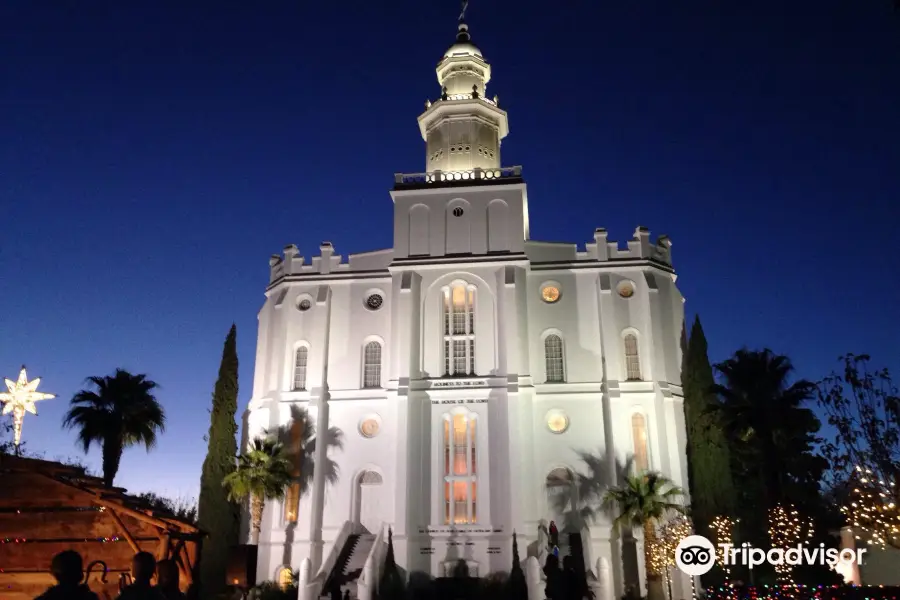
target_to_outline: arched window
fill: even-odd
[[[555,334],[551,334],[546,336],[544,340],[545,359],[546,367],[546,382],[565,382],[563,348],[563,343],[561,337]]]
[[[294,370],[293,387],[293,391],[306,391],[307,381],[308,347],[302,346],[296,349]]]
[[[363,388],[381,388],[381,372],[382,348],[379,342],[374,341],[368,343],[364,348]]]
[[[290,430],[290,439],[289,454],[291,462],[291,471],[292,481],[286,491],[284,501],[284,520],[288,523],[297,523],[299,511],[300,489],[299,479],[301,474],[301,468],[303,448],[302,449],[303,422],[296,420],[292,420]]]
[[[624,343],[626,370],[626,378],[630,381],[640,381],[642,378],[637,336],[633,333],[629,333],[624,336]]]
[[[444,341],[443,345],[444,363],[444,375],[449,376],[466,376],[475,374],[475,337],[474,332],[475,314],[474,310],[475,288],[459,282],[443,290],[443,325]]]
[[[649,451],[646,419],[644,415],[639,413],[632,414],[632,429],[634,460],[634,466],[637,472],[645,472],[649,470]]]
[[[443,423],[444,467],[443,485],[444,489],[444,524],[471,524],[477,522],[477,463],[476,420],[473,414],[445,415]]]
[[[548,508],[555,516],[576,506],[576,489],[574,473],[570,469],[563,467],[557,467],[548,473],[545,484],[547,489]]]
[[[280,569],[278,575],[278,583],[279,587],[283,590],[287,590],[293,583],[294,578],[293,573],[290,567],[285,566]]]

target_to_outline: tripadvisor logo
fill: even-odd
[[[754,548],[747,544],[737,547],[731,544],[719,544],[723,566],[745,565],[751,569],[762,564],[779,565],[786,564],[794,566],[803,564],[812,565],[825,565],[833,567],[840,563],[848,564],[852,563],[861,564],[866,549],[859,550],[826,548],[821,544],[817,547],[805,547],[799,544],[786,549],[776,548],[765,551],[759,548]],[[710,540],[702,536],[692,535],[681,540],[675,551],[675,559],[677,567],[686,574],[692,576],[700,576],[710,571],[716,562],[716,549]]]

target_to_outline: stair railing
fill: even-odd
[[[357,596],[358,600],[372,600],[375,595],[377,585],[382,575],[387,549],[386,537],[385,532],[386,528],[383,522],[370,550],[363,568],[362,573],[357,583]]]
[[[348,539],[353,532],[353,523],[349,520],[344,522],[332,546],[326,559],[317,574],[307,586],[306,595],[307,598],[319,598],[323,592],[324,584],[331,572],[335,567],[337,560],[341,553]]]

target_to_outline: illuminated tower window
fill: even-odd
[[[632,415],[632,427],[634,459],[634,467],[639,472],[644,472],[649,470],[649,455],[648,440],[646,418],[641,414],[637,413]]]
[[[475,288],[462,283],[458,283],[443,290],[443,339],[444,375],[451,376],[466,376],[475,374],[475,336],[474,332],[475,316],[474,306],[475,296]]]
[[[472,524],[477,522],[477,454],[476,417],[472,414],[445,415],[443,425],[443,464],[444,524]]]
[[[381,344],[373,341],[367,344],[364,349],[364,359],[363,388],[381,388],[381,372],[382,350]]]
[[[298,348],[296,352],[294,369],[293,388],[294,391],[305,391],[306,389],[308,354],[308,348],[304,346]]]
[[[626,378],[630,381],[640,381],[642,378],[637,336],[630,333],[624,336],[624,343],[626,370]]]

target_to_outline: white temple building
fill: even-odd
[[[606,457],[608,483],[614,484],[613,463],[632,460],[634,468],[659,471],[687,489],[686,437],[680,376],[683,299],[676,286],[668,237],[652,240],[648,229],[639,226],[624,248],[597,228],[587,245],[530,240],[527,190],[521,166],[502,167],[501,144],[509,132],[507,114],[487,92],[492,68],[471,40],[466,24],[460,24],[458,35],[437,66],[438,96],[417,119],[426,148],[424,173],[394,175],[394,247],[341,257],[329,242],[321,243],[321,255],[306,260],[292,244],[270,260],[270,280],[261,312],[252,396],[245,418],[244,441],[291,422],[291,408],[307,410],[320,433],[335,427],[343,432],[343,449],[315,446],[315,462],[322,465],[326,451],[341,471],[337,483],[327,483],[323,469],[316,469],[308,492],[292,488],[284,502],[267,502],[258,549],[258,580],[278,580],[300,570],[302,597],[318,597],[332,572],[349,574],[344,583],[354,595],[367,599],[382,567],[389,526],[397,562],[405,572],[445,576],[461,558],[475,577],[511,570],[513,531],[522,561],[534,556],[542,565],[548,549],[542,528],[554,519],[562,532],[580,535],[590,579],[603,600],[618,600],[628,585],[643,585],[640,542],[619,534],[605,516],[587,525],[571,518],[555,499],[569,491],[574,472],[585,472],[581,451]],[[690,580],[675,576],[673,598],[690,598]]]

